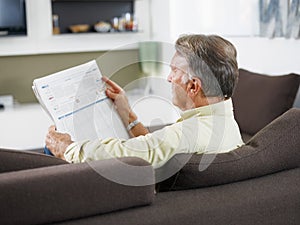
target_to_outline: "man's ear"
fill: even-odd
[[[199,94],[202,90],[201,81],[199,78],[192,78],[189,82],[187,87],[188,89],[188,93],[190,97],[195,96]]]

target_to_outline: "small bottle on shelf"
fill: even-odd
[[[57,15],[52,15],[53,30],[53,34],[60,34],[59,21],[59,16]]]

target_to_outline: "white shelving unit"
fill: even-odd
[[[52,35],[52,28],[51,0],[26,0],[27,28],[27,36],[9,36],[0,38],[0,56],[23,55],[61,53],[98,51],[117,50],[121,50],[137,48],[137,42],[149,39],[149,4],[149,0],[135,0],[135,13],[138,19],[138,27],[139,31],[135,33],[100,33],[72,34]]]

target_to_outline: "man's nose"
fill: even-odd
[[[172,82],[172,73],[170,73],[167,78],[168,83],[169,82]]]

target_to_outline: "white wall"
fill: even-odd
[[[300,40],[280,38],[274,38],[272,39],[259,37],[258,4],[259,0],[196,0],[151,0],[152,10],[152,38],[157,41],[165,42],[162,60],[165,65],[162,72],[163,76],[167,76],[169,71],[168,62],[171,58],[173,53],[172,46],[180,34],[198,33],[209,34],[217,34],[222,36],[229,40],[236,46],[238,53],[238,59],[239,67],[255,72],[273,75],[281,75],[289,73],[296,73],[300,74],[300,62],[299,58],[300,48]],[[300,90],[299,90],[295,105],[300,108]]]
[[[163,41],[173,43],[180,34],[196,33],[215,34],[221,35],[228,39],[237,47],[238,53],[238,62],[240,67],[257,72],[278,75],[292,72],[300,74],[300,62],[299,58],[300,46],[300,40],[279,38],[270,39],[257,36],[259,27],[258,24],[258,0],[228,0],[224,1],[220,0],[152,0],[153,24],[153,36],[154,40]]]
[[[238,51],[238,59],[239,67],[254,71],[268,74],[273,75],[280,75],[290,73],[292,72],[300,74],[300,62],[299,58],[300,48],[300,40],[279,38],[272,39],[255,37],[244,38],[232,37],[227,38],[235,45]]]

